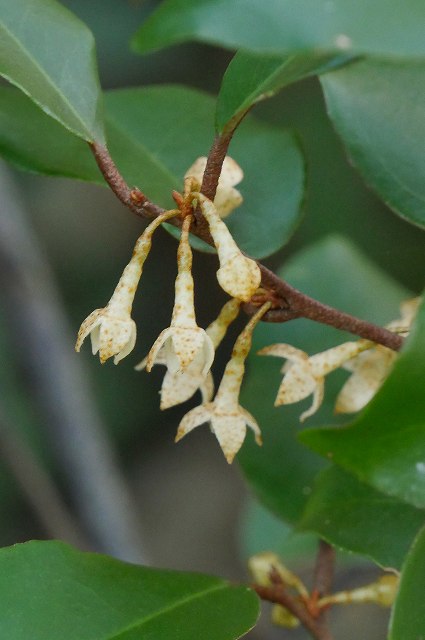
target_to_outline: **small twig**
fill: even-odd
[[[333,640],[328,629],[322,629],[320,624],[313,617],[301,601],[286,591],[284,585],[278,584],[274,584],[271,586],[263,586],[255,584],[252,587],[261,599],[283,606],[291,612],[310,633],[315,640]]]
[[[267,322],[284,322],[297,317],[303,317],[344,330],[397,351],[402,347],[404,340],[401,336],[391,332],[384,328],[360,319],[324,304],[302,293],[283,280],[263,265],[258,262],[262,275],[262,287],[268,290],[273,297],[274,307],[262,319]],[[152,203],[139,189],[130,189],[121,175],[105,147],[93,142],[90,146],[99,167],[106,181],[120,201],[138,216],[149,218],[155,217],[165,210]],[[233,132],[233,131],[224,136],[216,138],[209,154],[201,190],[208,197],[214,197],[221,169]],[[192,227],[191,232],[209,244],[213,244],[206,224],[201,222],[197,215],[198,224]],[[182,221],[178,217],[169,221],[180,228]]]
[[[313,579],[313,591],[316,601],[322,597],[327,595],[331,592],[334,577],[335,565],[335,549],[324,540],[320,540],[319,543]],[[317,624],[323,631],[328,630],[328,619],[326,607],[318,611],[318,615]]]

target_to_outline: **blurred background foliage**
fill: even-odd
[[[118,474],[126,477],[138,527],[134,541],[119,552],[95,537],[83,517],[79,524],[86,546],[115,553],[127,559],[146,559],[155,566],[205,571],[232,578],[244,577],[243,562],[248,554],[270,547],[285,553],[296,566],[308,567],[315,539],[309,533],[295,538],[290,530],[251,498],[236,464],[229,468],[207,427],[199,430],[176,447],[173,443],[175,429],[183,413],[181,406],[161,414],[157,404],[162,371],[136,373],[132,366],[142,359],[161,329],[167,326],[172,306],[176,241],[162,230],[155,239],[152,254],[146,265],[134,313],[140,334],[134,357],[125,360],[117,369],[110,362],[101,368],[86,344],[80,357],[73,353],[73,338],[82,320],[93,309],[105,305],[143,227],[104,189],[68,180],[25,175],[3,165],[1,171],[10,186],[9,200],[2,199],[4,217],[17,207],[22,210],[23,224],[34,231],[32,241],[58,289],[68,323],[65,344],[67,360],[82,359],[87,381],[85,389],[108,436],[108,446],[117,453]],[[306,156],[307,182],[303,219],[288,245],[266,262],[274,270],[290,261],[291,282],[308,284],[310,253],[320,249],[325,257],[337,247],[365,256],[369,270],[352,267],[347,282],[333,271],[316,273],[314,292],[323,302],[333,287],[344,308],[354,307],[359,316],[384,322],[394,316],[385,317],[378,291],[374,291],[372,274],[383,272],[399,293],[420,291],[425,269],[425,241],[423,233],[394,214],[369,190],[349,164],[326,113],[319,82],[310,78],[283,91],[279,96],[254,108],[255,115],[264,121],[295,130]],[[17,470],[11,468],[7,433],[18,435],[17,447],[29,447],[54,480],[72,511],[78,501],[71,474],[61,468],[62,446],[47,424],[50,419],[37,382],[38,372],[27,357],[24,333],[31,333],[33,327],[17,322],[8,294],[0,306],[0,353],[4,364],[0,371],[2,427],[0,462],[0,545],[50,536],[27,492],[33,481],[32,472],[23,462],[23,477],[17,481]],[[105,0],[94,2],[67,0],[62,2],[90,26],[96,38],[101,82],[104,89],[163,83],[180,83],[215,94],[232,54],[206,45],[184,45],[142,57],[131,52],[127,41],[155,4],[141,0]],[[340,338],[330,330],[294,322],[287,326],[260,327],[261,345],[280,340],[307,349],[328,347]],[[199,323],[204,327],[214,316],[223,298],[214,280],[215,257],[198,253],[195,258],[196,292]],[[257,386],[264,368],[274,368],[277,386],[278,362],[256,363],[257,376],[252,357],[246,394],[255,415]],[[385,615],[364,621],[367,636],[356,626],[356,637],[374,638],[383,633]],[[343,570],[347,585],[359,576],[373,575],[373,569],[360,562],[350,574]],[[297,429],[298,404],[295,409],[281,409],[287,430]],[[270,406],[261,422],[262,407],[257,410],[260,424],[266,433],[277,412]],[[226,345],[221,350],[215,371],[221,372],[226,358]],[[9,287],[15,276],[3,270],[2,290]],[[245,446],[241,457],[244,467],[248,465],[252,442]],[[226,342],[227,351],[238,330],[235,326]],[[75,439],[75,449],[84,448],[84,440]],[[269,637],[284,637],[281,632],[267,631]],[[49,375],[53,386],[58,372],[51,370]],[[81,501],[90,504],[90,497],[83,492]],[[149,193],[149,185],[138,185]]]

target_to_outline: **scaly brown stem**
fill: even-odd
[[[262,287],[270,292],[275,307],[263,316],[263,321],[274,322],[284,322],[297,317],[303,317],[344,330],[397,351],[401,348],[403,341],[402,337],[383,328],[333,308],[309,297],[282,280],[263,265],[259,263],[262,275]],[[89,144],[98,165],[106,181],[118,199],[136,215],[150,219],[159,216],[165,210],[152,202],[137,188],[131,189],[124,180],[113,161],[106,147],[94,142]],[[210,200],[214,197],[221,169],[233,132],[231,131],[215,140],[210,152],[201,190]],[[197,216],[198,224],[192,226],[191,232],[209,244],[213,244],[207,226]],[[180,216],[169,220],[170,224],[181,227]]]

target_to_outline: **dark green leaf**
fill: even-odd
[[[329,114],[338,132],[346,145],[353,162],[366,180],[387,204],[407,220],[421,227],[425,228],[425,160],[423,151],[425,144],[425,63],[418,61],[390,61],[364,60],[347,66],[321,77]]]
[[[297,521],[312,490],[314,478],[324,463],[298,442],[299,415],[312,400],[274,409],[273,404],[281,378],[280,369],[284,362],[276,358],[255,356],[256,349],[278,342],[289,343],[311,354],[343,342],[348,335],[325,326],[305,320],[299,320],[284,325],[260,324],[254,335],[254,343],[249,362],[248,374],[242,390],[242,405],[247,407],[257,419],[263,434],[263,445],[260,449],[249,437],[238,457],[247,478],[264,504],[282,518],[291,522]],[[322,301],[371,321],[386,322],[398,316],[398,303],[407,293],[394,283],[345,240],[337,237],[330,237],[296,256],[282,274],[291,284]],[[342,382],[338,372],[327,381],[325,402],[320,412],[310,419],[310,423],[323,424],[324,420],[341,422],[341,418],[333,417],[333,402]],[[380,291],[379,300],[375,294]]]
[[[57,120],[74,133],[86,140],[104,141],[102,113],[99,84],[96,67],[93,36],[86,26],[70,12],[54,0],[0,0],[0,74],[27,94],[44,111]]]
[[[347,550],[369,556],[384,567],[400,568],[409,547],[416,533],[425,522],[425,511],[417,509],[394,498],[389,497],[362,483],[354,476],[333,465],[320,474],[307,504],[306,509],[299,525],[302,530],[312,531],[332,544]]]
[[[265,56],[239,50],[233,58],[224,75],[216,106],[216,127],[220,133],[227,128],[226,125],[239,121],[250,107],[257,102],[273,96],[284,87],[305,77],[323,72],[334,66],[346,61],[346,57],[314,54],[301,54],[286,56]]]
[[[338,51],[353,53],[421,56],[425,55],[425,41],[423,31],[425,19],[425,6],[422,0],[314,0],[261,0],[240,0],[236,3],[225,0],[165,0],[142,26],[133,39],[133,48],[142,53],[192,39],[227,47],[274,53],[290,53],[303,50]]]
[[[424,527],[417,537],[407,557],[402,574],[398,593],[392,614],[390,625],[389,640],[423,640],[425,631],[425,600],[424,596],[425,590],[425,529]]]
[[[116,640],[135,640],[141,638],[152,640],[200,640],[232,640],[240,637],[255,624],[258,613],[257,597],[247,587],[231,585],[220,579],[203,575],[152,569],[124,563],[109,557],[90,553],[81,553],[60,542],[30,542],[0,550],[0,597],[2,604],[2,614],[0,618],[0,636],[9,640]]]
[[[415,325],[407,342],[390,375],[381,389],[356,420],[344,429],[322,429],[307,431],[300,435],[301,440],[313,449],[332,459],[337,463],[358,475],[358,477],[384,493],[398,498],[420,508],[425,506],[425,398],[424,394],[425,380],[425,304],[421,305]],[[379,302],[383,302],[385,293],[377,289]]]
[[[128,183],[139,186],[154,202],[165,207],[172,207],[171,190],[182,188],[184,174],[196,158],[207,153],[213,139],[214,101],[209,95],[181,87],[162,86],[149,88],[114,91],[107,93],[105,99],[106,121],[110,153]],[[284,245],[292,234],[300,218],[300,208],[304,186],[304,173],[303,160],[295,138],[290,132],[248,118],[232,145],[230,153],[243,167],[246,176],[240,186],[245,202],[225,220],[240,247],[250,255],[260,258],[272,253]],[[6,158],[27,169],[55,175],[62,175],[103,183],[86,144],[59,128],[56,123],[34,108],[30,101],[13,90],[0,89],[0,150]]]

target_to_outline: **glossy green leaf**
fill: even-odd
[[[391,208],[412,223],[425,229],[425,160],[423,151],[425,144],[425,63],[418,61],[394,61],[364,60],[327,74],[321,78],[329,114],[350,155],[354,164],[361,172],[365,180]]]
[[[422,304],[410,336],[390,375],[379,392],[358,417],[349,426],[342,429],[329,428],[307,431],[300,435],[301,440],[313,449],[356,474],[361,479],[387,495],[394,496],[417,507],[425,507],[425,305]],[[379,290],[379,302],[383,301],[383,292]]]
[[[133,45],[136,50],[142,53],[192,39],[227,47],[272,53],[288,53],[313,49],[321,51],[341,51],[353,53],[421,56],[425,55],[425,40],[423,36],[423,25],[425,21],[425,6],[422,0],[314,0],[261,0],[240,0],[236,3],[225,0],[165,0],[141,27],[134,37]]]
[[[152,640],[200,640],[231,640],[241,637],[255,624],[258,614],[258,600],[254,593],[244,586],[234,586],[221,579],[204,575],[153,569],[127,564],[103,555],[79,552],[60,542],[33,542],[0,549],[0,597],[2,604],[0,619],[0,636],[9,640],[115,640],[137,640],[141,638]]]
[[[0,74],[27,94],[44,111],[57,120],[74,133],[86,140],[103,142],[104,138],[100,90],[96,67],[93,36],[86,26],[70,12],[54,0],[0,0]]]
[[[322,54],[301,54],[285,56],[265,56],[243,51],[238,51],[225,72],[217,101],[216,114],[216,126],[219,133],[226,130],[228,126],[240,120],[243,116],[254,104],[272,96],[288,85],[311,75],[321,73],[336,65],[341,64],[348,59],[342,56],[333,56]]]
[[[384,567],[400,568],[406,554],[417,532],[425,524],[425,510],[419,510],[392,497],[386,496],[367,485],[360,482],[356,477],[333,465],[320,473],[299,525],[301,530],[312,531],[332,544],[347,550],[367,555]]]
[[[256,417],[263,434],[263,447],[259,447],[248,437],[238,457],[244,473],[262,502],[275,513],[289,522],[296,522],[302,514],[305,505],[312,490],[314,478],[325,463],[298,442],[300,413],[308,406],[311,398],[301,403],[275,408],[273,404],[281,379],[280,370],[284,361],[277,358],[255,356],[255,352],[261,347],[278,342],[289,343],[311,354],[338,344],[351,337],[341,332],[305,319],[281,325],[261,323],[255,331],[253,348],[249,360],[248,374],[242,388],[241,403]],[[320,242],[297,255],[281,273],[292,285],[322,301],[369,320],[384,323],[398,316],[398,302],[408,295],[347,241],[335,236]],[[343,372],[336,372],[327,379],[325,401],[319,413],[308,420],[308,424],[321,424],[325,421],[341,424],[342,419],[333,415],[334,400],[344,380]],[[380,291],[379,300],[375,292]]]
[[[106,94],[105,104],[108,145],[112,156],[128,183],[139,187],[156,203],[167,208],[175,206],[170,196],[173,189],[181,190],[184,174],[197,157],[207,154],[214,135],[214,99],[203,93],[182,87],[162,86],[149,88],[113,91]],[[280,248],[288,241],[300,219],[300,208],[304,190],[304,172],[303,159],[294,135],[288,131],[248,118],[232,144],[230,153],[243,167],[246,176],[240,186],[245,202],[227,218],[226,222],[240,247],[249,254],[257,258],[269,255]],[[6,158],[27,169],[44,173],[79,178],[99,183],[103,180],[85,144],[64,130],[34,107],[29,100],[12,90],[0,89],[0,151]]]
[[[388,640],[422,640],[425,636],[425,600],[424,596],[425,590],[425,527],[416,538],[408,555],[403,569],[398,593],[392,613]]]

